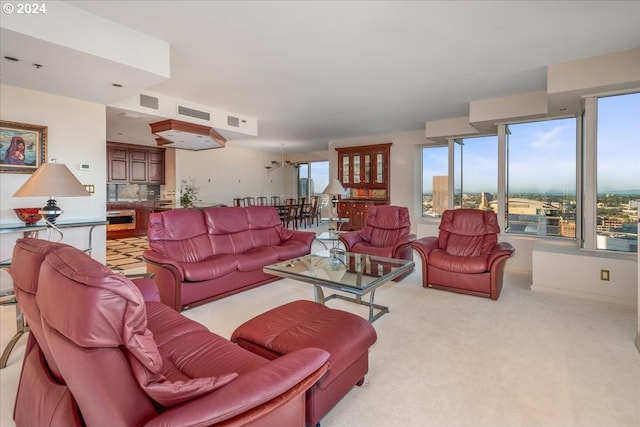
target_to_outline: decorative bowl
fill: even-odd
[[[26,225],[33,225],[43,217],[39,212],[42,208],[15,208],[14,211],[20,220],[26,223]]]

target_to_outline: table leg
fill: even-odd
[[[389,312],[389,307],[380,305],[374,303],[374,299],[375,289],[371,292],[369,301],[362,300],[362,296],[358,295],[354,297],[350,297],[338,294],[332,294],[323,299],[326,301],[332,299],[339,299],[370,307],[369,308],[369,322],[372,323],[379,318],[385,314]],[[374,314],[374,310],[377,310],[378,312]]]
[[[315,301],[324,305],[325,303],[325,299],[323,291],[321,287],[321,286],[314,284],[314,297]]]
[[[11,353],[17,342],[22,335],[30,329],[25,324],[23,315],[18,305],[16,303],[16,325],[17,331],[5,348],[0,359],[0,369],[5,368],[7,364],[8,359]]]

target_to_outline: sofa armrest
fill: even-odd
[[[303,242],[308,247],[310,252],[312,243],[316,236],[317,235],[313,232],[308,231],[292,230],[283,227],[280,236],[282,241],[292,240],[297,241]]]
[[[438,248],[438,238],[433,236],[425,237],[416,240],[412,242],[413,249],[417,251],[425,264],[428,259],[428,257],[431,251]]]
[[[133,284],[139,289],[142,295],[145,302],[160,302],[161,300],[159,290],[155,282],[150,278],[132,278],[128,276],[131,279]]]
[[[350,231],[352,232],[341,233],[339,236],[340,241],[344,244],[346,250],[349,251],[357,243],[366,241],[365,240],[359,231]]]
[[[489,254],[488,261],[489,270],[493,263],[503,258],[507,258],[511,256],[515,250],[511,244],[507,242],[499,242],[494,246]]]
[[[252,372],[240,376],[230,383],[210,393],[165,411],[146,424],[146,426],[200,426],[216,424],[240,415],[244,423],[250,421],[244,414],[277,399],[279,404],[273,406],[272,410],[302,394],[320,379],[328,369],[329,352],[315,348],[305,348],[282,356]],[[264,407],[255,412],[255,418],[263,417],[269,413]]]
[[[181,300],[182,294],[181,290],[184,279],[184,271],[181,265],[170,258],[154,250],[148,249],[143,252],[143,258],[147,265],[147,273],[153,273],[155,282],[159,291],[161,302],[173,308],[179,312],[183,309]]]
[[[151,249],[148,249],[143,252],[143,259],[146,261],[152,262],[156,264],[163,265],[171,266],[180,275],[178,279],[181,281],[184,281],[184,271],[181,265],[177,262],[171,258],[163,254],[158,252]]]

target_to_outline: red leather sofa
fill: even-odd
[[[303,426],[305,417],[305,392],[327,372],[328,352],[316,348],[304,348],[271,361],[244,349],[183,316],[161,302],[155,284],[149,279],[132,281],[111,271],[82,252],[70,246],[36,239],[20,239],[15,246],[11,272],[18,301],[31,327],[16,399],[14,418],[18,427],[50,426],[107,426]]]
[[[161,300],[178,311],[280,279],[263,272],[264,266],[310,253],[315,233],[288,229],[283,227],[275,208],[267,206],[221,207],[198,209],[181,209],[150,214],[148,236],[150,248],[142,254],[147,264],[147,272],[155,274],[154,279],[159,287]]]

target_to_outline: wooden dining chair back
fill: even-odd
[[[297,228],[296,211],[297,207],[296,200],[292,198],[288,198],[285,203],[285,208],[283,211],[282,221],[284,227],[289,228],[292,221],[294,230]]]
[[[306,199],[307,198],[303,197],[299,199],[298,199],[297,203],[295,207],[295,221],[296,223],[295,228],[299,228],[298,227],[303,225],[303,223],[306,229],[305,213],[306,205]]]
[[[281,200],[280,196],[271,196],[271,204],[272,206],[276,206],[281,205]]]
[[[243,198],[234,198],[233,201],[233,206],[240,207],[245,207],[245,199]]]
[[[268,198],[265,196],[260,196],[256,198],[256,201],[257,205],[261,206],[265,206],[268,205]]]
[[[307,225],[313,226],[315,222],[318,226],[320,217],[319,204],[319,196],[312,196],[311,203],[306,205],[305,210],[303,216],[305,223],[305,229]]]
[[[248,197],[245,197],[245,206],[253,206],[256,204],[255,201],[255,197],[250,196],[246,196]]]

